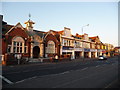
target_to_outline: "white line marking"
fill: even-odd
[[[65,72],[59,74],[62,74],[69,73],[71,71],[67,71]]]
[[[107,85],[105,88],[109,88],[110,86],[116,82],[118,81],[116,80],[114,80],[114,81]]]
[[[99,65],[95,66],[97,67],[101,66]]]
[[[88,67],[84,68],[80,70],[86,70]]]
[[[25,79],[15,82],[16,83],[17,83],[24,82],[22,81],[33,79],[38,77],[36,76],[33,77]]]
[[[12,84],[14,83],[12,82],[6,78],[4,76],[0,75],[0,78],[7,82],[7,83]]]

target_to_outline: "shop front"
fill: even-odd
[[[75,59],[82,58],[83,56],[83,49],[81,48],[76,48],[74,49],[75,53]]]
[[[90,53],[91,55],[90,49],[88,49],[84,48],[84,58],[90,58],[91,57]]]
[[[97,49],[97,57],[101,55],[103,55],[102,52],[102,50],[101,49]]]
[[[91,58],[97,58],[97,49],[90,49],[91,54]]]
[[[74,59],[75,58],[74,55],[74,48],[72,47],[63,46],[62,49],[62,57],[65,58],[69,58]]]

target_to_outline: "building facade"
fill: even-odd
[[[44,55],[44,47],[43,40],[45,32],[37,31],[39,30],[34,30],[32,25],[35,23],[30,20],[29,19],[26,23],[25,21],[26,27],[25,29],[20,23],[17,23],[14,27],[13,25],[9,25],[3,21],[2,24],[2,56],[1,54],[2,58],[2,63],[5,64],[10,64],[16,61],[17,57],[24,58],[36,58],[43,57]]]
[[[100,55],[105,55],[110,56],[112,50],[113,52],[114,46],[110,44],[105,44],[101,42],[99,36],[91,37],[88,36],[88,34],[84,33],[84,35],[79,35],[81,34],[76,33],[76,35],[72,35],[71,30],[70,28],[64,27],[64,29],[60,31],[50,30],[47,32],[40,31],[38,30],[34,30],[33,25],[34,24],[36,24],[31,20],[29,18],[29,20],[25,22],[26,26],[25,28],[19,23],[18,22],[15,26],[13,25],[9,25],[5,22],[1,23],[3,24],[2,29],[2,39],[1,37],[2,43],[2,60],[3,64],[7,64],[8,63],[12,60],[15,60],[16,57],[19,56],[22,58],[42,58],[55,57],[56,55],[60,58],[58,59],[63,58],[63,60],[66,58],[74,59],[85,58],[96,58]]]

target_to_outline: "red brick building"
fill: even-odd
[[[27,33],[26,34],[26,29],[22,27],[23,26],[19,23],[14,26],[12,25],[8,25],[6,22],[5,25],[3,21],[2,34],[2,56],[3,64],[5,64],[9,61],[15,60],[13,59],[15,56],[15,54],[21,54],[21,56],[26,57],[30,57],[30,53],[27,52],[30,52],[30,49],[27,48],[30,48],[30,43],[28,43],[32,40],[31,39]]]
[[[18,61],[17,60],[16,58],[19,56],[22,58],[36,58],[43,57],[44,55],[43,48],[44,50],[43,37],[45,36],[45,32],[40,31],[36,30],[33,30],[33,26],[31,26],[35,23],[30,20],[29,19],[26,23],[25,21],[26,27],[25,29],[20,23],[19,23],[14,26],[12,25],[8,25],[7,23],[3,22],[2,25],[2,64],[11,64]]]
[[[55,55],[59,55],[57,56],[60,57],[60,36],[59,32],[51,30],[47,32],[45,37],[44,38],[44,43],[45,41],[44,46],[44,53],[45,57],[55,57]]]

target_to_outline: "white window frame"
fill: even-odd
[[[48,41],[46,49],[46,53],[52,54],[56,53],[55,45],[54,41],[50,41],[52,40]]]
[[[24,46],[25,42],[23,38],[19,36],[17,36],[12,39],[11,54],[12,53],[24,53]],[[21,50],[22,47],[22,52]],[[14,49],[15,47],[15,51]],[[15,44],[14,45],[14,43],[15,43]]]

